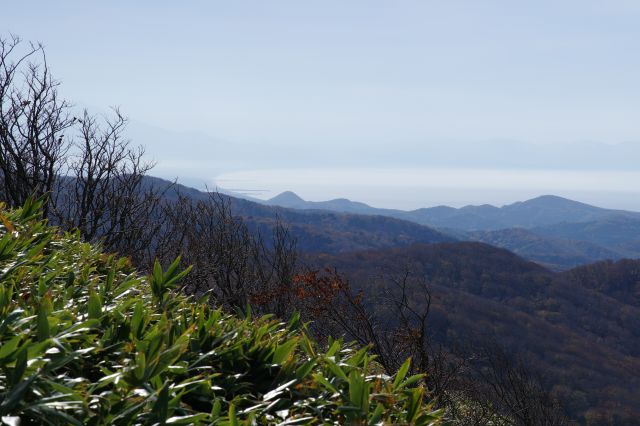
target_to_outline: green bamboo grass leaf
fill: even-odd
[[[19,321],[23,316],[24,310],[19,308],[12,311],[8,314],[6,316],[0,323],[0,335],[3,335],[9,327],[13,326],[14,323]]]
[[[104,286],[101,286],[101,295],[103,298],[107,296],[111,293],[112,288],[115,277],[115,269],[111,268],[108,272],[104,282]]]
[[[152,279],[153,277],[153,282],[157,283],[161,283],[164,281],[163,278],[163,274],[162,267],[157,259],[154,261],[153,272]]]
[[[147,369],[146,357],[144,352],[140,352],[136,354],[135,361],[135,367],[133,371],[135,377],[138,381],[142,381],[145,377],[146,367]]]
[[[7,415],[13,414],[14,409],[16,408],[26,394],[30,387],[37,377],[37,375],[35,374],[27,379],[19,383],[15,386],[7,393],[7,397],[0,403],[0,415],[4,416]]]
[[[22,335],[17,335],[10,339],[11,340],[6,341],[0,345],[0,361],[4,360],[13,354],[17,349],[21,340],[22,340]]]
[[[75,418],[73,416],[62,411],[65,405],[64,403],[48,404],[36,404],[30,404],[30,405],[27,411],[37,413],[37,417],[41,419],[47,419],[49,424],[83,426],[83,423]],[[77,408],[74,404],[73,406],[67,407],[67,409]]]
[[[420,409],[423,398],[423,390],[420,388],[416,388],[411,391],[409,397],[407,401],[407,411],[405,419],[409,423],[414,423],[415,420],[419,413],[419,409]]]
[[[219,399],[216,399],[213,404],[210,416],[212,420],[215,420],[219,418],[222,409],[222,405]]]
[[[164,274],[165,279],[175,276],[178,271],[179,263],[180,265],[181,256],[178,256],[167,269],[165,273]]]
[[[338,389],[332,384],[321,374],[317,373],[313,375],[314,382],[315,381],[319,383],[334,394],[338,394],[340,393]]]
[[[315,357],[316,353],[313,347],[313,344],[305,333],[303,333],[302,336],[302,347],[304,351],[307,356]]]
[[[139,402],[125,405],[121,411],[116,412],[112,420],[111,424],[133,424],[132,419],[137,416],[135,415],[140,411],[147,405],[147,401],[150,396],[141,399]]]
[[[39,243],[33,246],[28,250],[26,254],[26,258],[31,259],[32,259],[37,255],[41,253],[44,249],[50,242],[52,238],[52,236],[47,236],[41,240]]]
[[[157,259],[154,263],[152,275],[150,281],[152,293],[156,300],[161,300],[163,295],[163,291],[164,277],[163,273],[162,268],[158,260]]]
[[[164,423],[168,419],[169,403],[169,384],[167,381],[159,391],[152,409],[152,413],[154,413],[154,420]]]
[[[316,361],[312,359],[304,363],[298,367],[295,371],[295,375],[298,380],[302,380],[306,378],[313,370],[317,363]]]
[[[33,219],[40,217],[41,208],[44,202],[44,197],[37,198],[29,197],[18,211],[19,219],[23,222],[27,222]]]
[[[62,384],[50,379],[42,378],[43,382],[47,384],[53,390],[60,394],[53,397],[40,399],[40,403],[46,403],[53,400],[61,400],[79,402],[85,401],[80,393],[75,391],[70,387]]]
[[[112,383],[117,383],[123,376],[123,375],[120,371],[116,373],[110,374],[102,377],[94,386],[96,390],[100,389],[109,385]]]
[[[49,338],[50,336],[50,331],[49,322],[47,316],[47,310],[41,307],[38,311],[37,318],[37,340],[41,342]]]
[[[409,370],[411,362],[410,358],[404,362],[398,370],[395,377],[393,384],[394,391],[395,390],[397,390],[404,379]]]
[[[275,389],[267,393],[263,396],[263,400],[268,401],[274,398],[279,395],[284,391],[286,390],[298,380],[294,379],[292,380],[287,382],[279,386]]]
[[[20,268],[30,263],[29,259],[26,259],[21,261],[12,264],[3,271],[0,275],[0,282],[6,282],[10,276],[14,273]]]
[[[189,336],[186,334],[177,339],[176,343],[161,353],[158,358],[157,364],[152,372],[149,377],[154,377],[159,374],[165,371],[170,365],[174,364],[183,353],[187,350],[188,340]]]
[[[441,420],[445,413],[443,409],[439,409],[431,412],[421,414],[417,419],[416,422],[417,425],[431,426],[433,425],[440,424],[440,420]]]
[[[190,415],[180,416],[175,416],[171,417],[166,420],[166,424],[183,425],[193,425],[200,424],[200,422],[204,422],[207,418],[207,414],[203,413]]]
[[[369,419],[368,425],[371,426],[375,426],[381,423],[382,416],[384,412],[384,407],[382,404],[378,403],[376,407],[376,408],[372,414]]]
[[[359,372],[354,371],[350,373],[348,382],[349,384],[349,398],[352,405],[360,408],[365,415],[368,415],[369,401],[369,384],[365,383],[365,379]]]
[[[333,356],[340,350],[341,344],[339,340],[337,340],[333,342],[328,350],[327,349],[326,355],[327,357],[331,357]]]
[[[229,407],[229,425],[232,426],[239,426],[239,421],[236,414],[236,408],[235,406],[232,402]]]
[[[141,334],[142,327],[144,319],[144,308],[142,302],[138,301],[135,306],[133,314],[131,321],[131,332],[132,336],[136,339],[140,338]]]
[[[363,367],[366,367],[366,360],[369,348],[370,347],[366,346],[358,350],[355,354],[354,353],[346,363],[352,366],[358,366],[364,363]]]
[[[40,357],[44,355],[46,350],[50,347],[52,343],[52,339],[45,339],[44,341],[38,342],[29,343],[27,347],[27,359],[32,360]]]
[[[294,312],[289,320],[287,324],[287,328],[290,330],[294,330],[300,327],[300,313],[298,312]]]
[[[173,286],[191,272],[192,268],[191,264],[190,266],[178,273],[174,274],[174,275],[169,277],[165,284],[168,288],[169,287]]]
[[[4,234],[0,240],[0,260],[6,259],[10,258],[18,242],[17,240],[14,240],[11,234]]]
[[[333,374],[346,382],[348,382],[348,377],[341,367],[336,364],[332,359],[328,358],[325,359],[326,363],[330,370]]]
[[[310,420],[315,420],[315,417],[309,416],[305,417],[302,417],[294,419],[288,419],[283,422],[277,424],[277,426],[288,426],[292,425],[309,424],[313,424]]]
[[[39,297],[43,297],[46,293],[48,289],[48,287],[44,276],[41,276],[38,283],[38,295]]]
[[[411,376],[405,380],[401,383],[400,384],[397,389],[403,389],[411,386],[421,381],[425,376],[424,374],[417,374],[412,376]]]
[[[70,287],[74,284],[75,278],[75,274],[73,271],[69,271],[66,278],[66,287]]]
[[[88,313],[89,319],[99,319],[102,315],[102,302],[100,297],[94,290],[90,290],[88,302]]]
[[[288,359],[291,354],[295,349],[298,343],[298,339],[291,339],[281,344],[278,345],[275,350],[272,359],[272,364],[283,364]]]
[[[14,369],[11,375],[11,383],[15,384],[22,380],[22,378],[27,368],[28,350],[31,342],[28,339],[20,348],[17,353],[15,359],[15,364]]]

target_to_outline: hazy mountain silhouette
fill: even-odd
[[[440,206],[409,211],[375,208],[363,203],[340,199],[318,202],[306,201],[289,190],[269,200],[264,203],[302,210],[326,210],[371,215],[382,215],[410,221],[436,228],[461,240],[480,241],[508,249],[526,258],[540,263],[554,270],[560,270],[600,260],[640,256],[640,213],[628,211],[602,208],[552,195],[543,195],[536,198],[499,207],[488,205],[471,205],[459,208]]]
[[[305,201],[290,190],[264,202],[267,204],[299,209],[329,210],[354,213],[390,216],[440,228],[448,228],[467,231],[484,230],[495,230],[514,227],[530,228],[565,222],[584,222],[597,220],[614,215],[629,217],[640,218],[640,213],[602,208],[552,195],[545,195],[529,200],[498,207],[490,205],[471,205],[459,208],[439,206],[408,211],[392,209],[378,209],[363,203],[340,199],[318,202]]]

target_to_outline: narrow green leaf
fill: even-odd
[[[99,295],[94,291],[90,289],[88,304],[88,311],[89,319],[99,319],[102,315],[102,303]]]
[[[153,406],[152,411],[154,413],[155,419],[163,423],[167,420],[168,416],[169,389],[169,382],[164,384],[164,385],[158,393],[156,400]]]
[[[283,364],[289,357],[296,347],[299,339],[290,339],[283,343],[284,344],[279,344],[276,348],[272,359],[272,363],[277,364]]]
[[[235,406],[232,402],[229,407],[229,420],[230,426],[239,426],[239,422],[237,417],[236,414],[236,410]]]
[[[47,313],[45,309],[40,308],[38,311],[37,320],[37,341],[44,341],[50,337],[50,333],[49,322],[47,317]]]
[[[7,394],[8,396],[4,399],[0,405],[0,415],[12,414],[14,408],[18,405],[37,376],[34,374],[26,380],[19,383],[10,390]]]
[[[19,344],[22,339],[22,335],[18,335],[5,342],[0,346],[0,361],[10,356],[17,349]]]
[[[378,403],[375,410],[374,411],[369,419],[368,425],[370,426],[374,426],[380,423],[382,416],[384,412],[384,407],[382,404]]]
[[[401,366],[398,370],[395,377],[393,384],[393,386],[394,390],[398,389],[401,383],[404,379],[409,370],[411,362],[411,358],[408,358]]]

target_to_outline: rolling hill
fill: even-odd
[[[470,242],[453,242],[322,256],[316,259],[318,266],[334,266],[347,275],[353,285],[367,293],[377,294],[380,274],[409,265],[412,271],[427,278],[433,298],[430,322],[435,340],[451,349],[478,339],[485,341],[494,339],[525,355],[532,365],[546,380],[571,414],[583,423],[598,413],[617,416],[621,424],[631,424],[640,414],[640,308],[639,290],[640,261],[603,262],[562,273],[555,273],[504,250],[486,244]]]
[[[579,241],[555,237],[553,233],[547,236],[543,236],[523,228],[512,228],[492,231],[475,231],[462,234],[458,234],[460,239],[477,241],[508,249],[522,257],[536,262],[553,270],[563,270],[600,260],[611,259],[618,259],[623,257],[621,253],[608,249],[588,241]]]

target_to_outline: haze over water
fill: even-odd
[[[265,198],[290,189],[311,200],[345,197],[382,207],[411,208],[435,205],[503,204],[551,193],[602,206],[640,210],[638,177],[640,152],[640,56],[635,54],[640,36],[640,2],[624,0],[582,0],[523,2],[484,1],[428,2],[416,0],[393,2],[377,0],[304,2],[289,0],[269,2],[162,2],[117,0],[91,3],[72,0],[61,2],[39,2],[36,14],[32,2],[6,2],[0,15],[0,27],[27,40],[44,42],[55,78],[62,82],[61,94],[79,107],[119,105],[133,121],[126,136],[145,146],[150,157],[159,163],[152,174],[200,186],[214,179],[222,188],[267,189],[257,195]]]
[[[640,210],[640,171],[585,171],[563,170],[429,168],[364,168],[358,169],[348,168],[304,168],[300,169],[269,169],[240,171],[220,174],[213,180],[218,187],[263,199],[267,199],[289,189],[308,201],[321,201],[337,198],[346,198],[367,203],[375,207],[406,209],[444,205],[458,207],[470,204],[493,204],[498,206],[547,194],[557,195],[604,207],[634,210]]]

